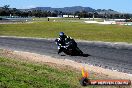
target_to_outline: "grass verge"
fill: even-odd
[[[81,74],[80,70],[79,73],[76,69],[69,67],[71,66],[61,66],[56,64],[50,63],[33,62],[28,60],[25,61],[25,60],[14,58],[16,59],[6,58],[4,57],[6,57],[4,53],[0,49],[0,88],[83,88],[79,83],[79,79],[81,78]],[[119,86],[87,86],[86,88],[121,88],[129,88],[131,87]],[[100,77],[96,76],[96,79],[102,79],[107,76],[103,76],[99,75],[99,76]],[[95,79],[95,78],[94,74],[90,74],[90,79]],[[7,54],[7,57],[8,57],[9,54]],[[5,52],[8,53],[10,52]]]
[[[14,59],[2,58],[0,57],[0,88],[77,88],[81,87],[78,81],[78,79],[79,73],[77,73],[73,71],[66,69],[64,70],[51,67],[47,65],[34,63],[33,65],[33,63],[18,61]]]
[[[4,35],[7,36],[16,36],[33,37],[49,38],[53,38],[58,37],[58,33],[62,31],[66,33],[68,35],[76,39],[80,39],[94,41],[100,41],[117,42],[125,42],[132,43],[132,26],[128,26],[112,25],[107,25],[91,24],[87,24],[75,22],[34,22],[36,23],[24,24],[0,24],[0,36]]]

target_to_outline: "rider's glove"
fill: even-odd
[[[58,46],[58,51],[60,48],[60,46]]]
[[[66,46],[62,46],[65,48],[66,48]]]

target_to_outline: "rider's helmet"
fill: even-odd
[[[59,35],[62,39],[65,35],[64,32],[60,32]]]

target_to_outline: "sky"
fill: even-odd
[[[80,6],[86,7],[90,7],[94,9],[112,9],[120,12],[127,13],[132,13],[132,9],[131,4],[132,6],[132,0],[0,0],[0,7],[4,6],[5,5],[10,5],[10,7],[16,8],[20,9],[20,8],[24,9],[26,8],[41,7],[53,7],[57,8],[62,7]]]

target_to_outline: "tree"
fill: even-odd
[[[0,14],[2,16],[9,16],[10,14],[9,5],[4,5],[6,6],[3,6],[1,11]]]
[[[10,11],[11,15],[16,16],[21,16],[21,13],[23,13],[19,10],[15,8],[12,8]]]
[[[10,5],[4,5],[2,8],[5,10],[9,10]]]

